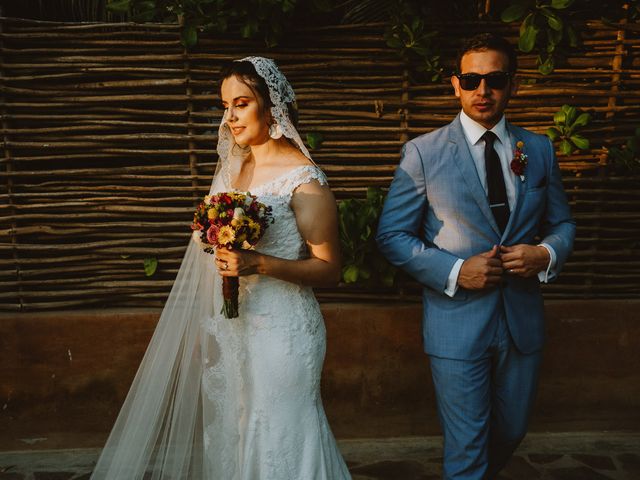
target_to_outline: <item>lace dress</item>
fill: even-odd
[[[202,338],[203,368],[202,389],[204,440],[204,478],[226,480],[338,480],[351,478],[329,427],[320,398],[320,379],[326,344],[325,328],[320,309],[311,288],[261,275],[253,275],[240,278],[239,318],[225,319],[218,311],[204,321]],[[292,194],[299,185],[315,180],[326,185],[325,175],[316,166],[302,166],[253,190],[261,202],[271,206],[274,220],[255,249],[262,253],[288,259],[300,259],[308,256],[306,246],[298,230],[294,213],[290,206]],[[214,290],[220,295],[219,276]],[[221,305],[219,296],[214,305]]]

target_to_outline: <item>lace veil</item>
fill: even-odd
[[[97,480],[170,480],[184,479],[201,480],[206,477],[205,455],[203,441],[202,381],[204,356],[208,362],[216,357],[216,343],[207,337],[203,323],[221,309],[221,282],[210,255],[203,252],[201,247],[192,239],[187,249],[175,281],[150,342],[119,415],[94,470],[91,478]],[[287,105],[296,101],[292,88],[273,60],[261,57],[248,57],[238,61],[250,61],[268,86],[272,106],[270,112],[284,134],[307,158],[312,159],[289,115]],[[224,191],[231,188],[230,175],[243,159],[242,149],[237,147],[224,115],[219,126],[217,149],[219,160],[209,193]]]

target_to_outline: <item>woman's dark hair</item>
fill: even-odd
[[[253,64],[249,61],[232,61],[222,67],[220,74],[218,86],[218,94],[221,98],[221,91],[222,83],[227,79],[234,76],[248,86],[261,103],[262,113],[266,115],[270,114],[270,108],[273,106],[270,98],[268,86],[262,77],[257,73]],[[298,113],[295,105],[291,103],[287,103],[288,114],[294,126],[297,127],[298,121]]]
[[[476,51],[494,50],[505,54],[508,59],[508,71],[513,74],[517,69],[517,55],[513,46],[504,38],[491,33],[483,33],[474,36],[463,43],[458,51],[456,65],[458,73],[461,73],[461,64],[462,58],[466,53]]]

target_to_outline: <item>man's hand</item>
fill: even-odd
[[[507,273],[517,275],[525,278],[532,277],[547,269],[550,259],[550,255],[547,249],[542,246],[535,246],[524,244],[520,244],[512,246],[500,246],[502,262],[502,266]]]
[[[503,265],[498,252],[498,247],[494,246],[490,251],[484,252],[470,257],[463,262],[458,277],[458,285],[469,290],[478,290],[493,287],[499,284],[503,270]]]

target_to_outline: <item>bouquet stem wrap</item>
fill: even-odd
[[[224,303],[223,302],[222,312],[226,318],[234,318],[238,317],[239,304],[238,300],[239,290],[239,277],[223,277],[223,282],[222,286]]]

